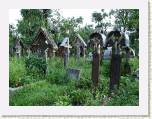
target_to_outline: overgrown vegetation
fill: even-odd
[[[33,71],[26,69],[25,58],[18,59],[14,57],[10,61],[10,87],[17,87],[24,84],[24,87],[16,92],[15,94],[10,97],[10,105],[17,106],[36,106],[41,105],[39,106],[49,105],[54,106],[52,105],[63,106],[92,106],[113,105],[111,106],[117,105],[117,106],[121,105],[128,106],[135,105],[139,105],[139,86],[138,81],[132,75],[126,76],[121,76],[120,85],[119,90],[116,90],[109,98],[109,70],[108,66],[110,61],[104,60],[100,68],[100,81],[99,86],[96,91],[94,96],[94,91],[92,87],[91,74],[91,62],[86,61],[82,58],[77,65],[76,63],[76,59],[71,57],[70,60],[69,67],[77,68],[81,69],[81,73],[80,80],[74,80],[65,78],[66,72],[63,65],[63,59],[57,57],[49,59],[48,66],[48,74],[44,76],[40,76],[40,72],[35,72],[33,76]],[[130,60],[131,67],[132,71],[138,67],[138,59],[135,58]]]
[[[110,96],[109,93],[109,80],[110,60],[103,60],[100,66],[100,78],[99,85],[95,91],[92,85],[91,74],[91,70],[92,66],[91,62],[85,59],[81,58],[78,60],[74,57],[72,57],[75,52],[74,48],[71,48],[70,53],[70,58],[68,66],[69,68],[73,68],[80,69],[81,71],[80,79],[79,80],[67,78],[63,58],[56,57],[49,59],[47,63],[45,58],[39,57],[32,55],[29,57],[24,57],[27,55],[27,51],[30,47],[39,29],[40,28],[44,27],[53,39],[56,44],[60,44],[65,37],[69,37],[69,43],[73,46],[76,38],[76,34],[80,34],[86,43],[87,45],[87,50],[86,55],[93,51],[90,46],[89,39],[90,34],[94,32],[94,27],[101,31],[105,36],[109,32],[108,29],[114,26],[120,30],[132,32],[130,36],[130,47],[135,50],[135,57],[138,57],[139,51],[139,9],[114,9],[108,10],[101,9],[101,11],[94,11],[92,14],[92,19],[95,24],[95,26],[92,24],[87,24],[83,27],[84,18],[86,18],[82,16],[78,17],[72,16],[68,18],[65,18],[60,10],[50,9],[21,9],[20,13],[22,17],[21,19],[17,21],[16,28],[13,24],[9,24],[9,52],[10,56],[9,73],[9,87],[15,87],[24,86],[12,95],[9,100],[11,106],[17,106],[82,106],[118,106],[122,105],[124,106],[139,105],[139,82],[135,78],[134,73],[139,66],[139,58],[133,58],[129,61],[131,73],[129,75],[124,72],[124,59],[122,60],[121,69],[121,76],[120,85],[119,89],[114,91]],[[15,51],[15,45],[17,38],[23,42],[24,46],[25,53],[21,53],[21,58],[14,57],[16,52]],[[115,17],[114,24],[113,21],[112,17]]]

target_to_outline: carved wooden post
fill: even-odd
[[[19,59],[21,56],[21,46],[19,45],[17,46],[16,47],[16,55]]]
[[[99,82],[99,73],[100,59],[100,44],[93,53],[93,57],[92,66],[92,79],[94,87],[97,87]]]
[[[65,48],[64,53],[64,67],[67,68],[68,62],[68,48]]]
[[[29,59],[31,52],[30,48],[27,49],[28,57]]]
[[[83,57],[85,58],[86,55],[85,54],[86,48],[84,46],[83,51]]]
[[[52,54],[53,52],[52,57],[55,57],[55,52],[56,52],[54,48],[52,52]]]
[[[123,37],[121,33],[117,29],[115,30],[114,30],[108,33],[107,35],[105,47],[109,47],[107,46],[111,47],[112,46],[111,64],[110,67],[110,78],[109,91],[109,95],[111,95],[111,91],[114,90],[115,86],[118,86],[115,88],[119,88],[120,82],[119,83],[121,74],[120,69],[121,69],[120,65],[121,67],[121,56],[120,51],[123,44],[122,41],[123,41]]]
[[[109,91],[111,94],[112,89],[113,91],[116,85],[118,89],[120,84],[119,80],[120,82],[120,77],[121,73],[120,72],[121,60],[120,51],[120,47],[118,43],[118,41],[116,41],[113,46],[112,49],[112,56],[111,60],[110,75],[110,87],[109,85],[110,89]]]
[[[69,60],[69,52],[70,54],[69,49],[69,39],[68,37],[67,44],[67,63]]]
[[[96,91],[96,89],[97,87],[99,82],[99,78],[100,64],[100,57],[101,59],[100,50],[100,44],[102,48],[103,46],[102,42],[102,37],[100,33],[92,33],[90,36],[90,41],[93,46],[93,51],[94,49],[93,54],[92,69],[92,78],[91,76],[94,88],[94,95]]]
[[[76,48],[77,59],[77,63],[79,63],[80,57],[80,47],[77,43]]]
[[[46,65],[46,73],[47,75],[49,71],[48,66],[48,49],[49,51],[48,47],[45,51],[45,55]]]

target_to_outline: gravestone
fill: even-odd
[[[71,79],[75,79],[79,80],[80,78],[80,70],[78,69],[68,68],[67,71],[67,77]]]
[[[99,79],[99,73],[100,67],[99,69],[100,65],[101,55],[102,50],[101,50],[103,47],[103,40],[101,34],[97,32],[93,33],[90,35],[90,42],[93,47],[93,51],[94,49],[93,54],[92,69],[92,77],[91,77],[93,84],[93,85],[94,90],[95,88],[94,93],[96,92],[97,85],[98,87]]]
[[[100,54],[99,53],[95,51],[94,53],[93,51],[93,55],[92,68],[92,78],[93,84],[96,88],[98,86],[99,78],[99,73],[100,59]]]
[[[121,52],[120,54],[122,43],[121,44],[122,40],[122,36],[120,32],[121,31],[117,31],[117,30],[115,31],[111,31],[107,36],[107,42],[105,46],[107,47],[108,46],[112,47],[111,63],[109,64],[111,64],[110,69],[110,80],[109,89],[109,93],[111,96],[111,91],[115,89],[115,85],[118,90],[120,83],[120,79],[121,73],[120,75],[121,68],[120,70],[121,62]]]

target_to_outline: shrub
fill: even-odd
[[[73,90],[70,94],[70,96],[72,104],[73,105],[77,106],[82,105],[82,106],[85,105],[85,104],[88,99],[88,98],[92,97],[92,95],[89,90],[83,90],[77,89],[79,90]]]
[[[132,80],[130,76],[129,78],[127,77],[122,77],[120,81],[120,86],[119,91],[118,89],[115,95],[114,93],[114,97],[113,95],[111,99],[108,103],[108,105],[116,106],[120,105],[118,106],[126,106],[139,105],[139,86],[138,81],[134,80]]]
[[[80,78],[80,80],[77,80],[75,84],[75,87],[78,88],[83,89],[81,88],[86,89],[91,88],[92,83],[91,79]]]
[[[44,57],[39,57],[35,55],[31,55],[31,56],[25,59],[25,64],[27,71],[27,73],[33,73],[33,74],[35,73],[40,74],[38,73],[42,74],[46,74],[47,66],[46,62]]]
[[[58,106],[67,106],[71,105],[71,100],[69,96],[65,95],[66,96],[58,96],[58,98],[56,102],[55,100],[55,105]]]
[[[15,87],[22,86],[24,83],[23,77],[26,75],[26,71],[24,62],[23,58],[20,58],[12,57],[9,63],[9,86],[11,87]]]
[[[120,87],[109,99],[108,95],[109,91],[109,68],[110,62],[103,60],[101,67],[99,85],[96,90],[95,95],[92,89],[91,70],[91,63],[81,60],[78,66],[76,63],[74,58],[70,59],[69,67],[77,68],[81,69],[80,80],[74,80],[66,78],[66,71],[63,65],[63,59],[58,57],[52,58],[48,60],[48,76],[41,75],[43,68],[39,70],[39,68],[39,62],[36,62],[37,56],[34,60],[32,66],[27,63],[27,69],[25,68],[25,64],[24,59],[12,59],[10,62],[10,80],[17,80],[17,84],[23,85],[24,84],[30,84],[24,86],[24,88],[16,92],[10,99],[10,105],[29,105],[33,106],[37,105],[41,106],[50,105],[56,105],[60,106],[65,105],[77,105],[87,106],[92,105],[90,106],[113,105],[139,105],[139,87],[138,81],[134,80],[131,75],[127,76],[121,76]],[[130,59],[131,68],[136,69],[138,66],[138,59]],[[36,81],[45,79],[47,80],[37,82]],[[12,83],[12,85],[16,86],[15,82]],[[30,67],[35,67],[31,70]],[[35,81],[37,83],[31,83]],[[38,64],[38,66],[36,65],[34,64]],[[45,58],[42,59],[45,60]]]

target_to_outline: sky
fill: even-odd
[[[70,17],[75,17],[77,18],[81,16],[83,17],[83,22],[82,26],[85,26],[87,23],[87,25],[91,25],[91,23],[94,27],[95,25],[96,24],[92,22],[92,13],[96,11],[99,12],[102,10],[100,9],[60,9],[59,11],[63,17],[67,18]],[[9,12],[9,24],[13,24],[15,25],[17,24],[17,20],[18,20],[22,18],[20,14],[20,9],[10,9]],[[114,23],[114,18],[113,19],[112,17],[111,22]],[[107,13],[109,10],[106,10]],[[111,19],[106,19],[109,20]]]

